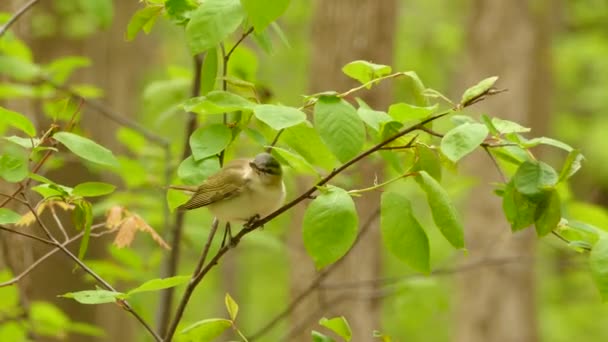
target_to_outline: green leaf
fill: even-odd
[[[512,231],[515,232],[526,228],[530,226],[535,222],[535,218],[537,207],[537,203],[533,202],[527,197],[519,193],[511,180],[506,186],[503,195],[503,201],[502,206],[506,217],[511,226]]]
[[[413,71],[409,71],[407,72],[403,72],[403,75],[408,77],[409,80],[407,89],[412,97],[414,98],[415,102],[414,104],[420,106],[428,106],[429,102],[425,94],[426,89],[424,85],[417,74]]]
[[[75,226],[77,230],[82,230],[84,233],[80,243],[78,257],[81,260],[83,260],[85,255],[88,248],[90,238],[91,228],[93,219],[92,208],[91,204],[88,201],[82,200],[75,202],[76,205],[72,214],[73,221]]]
[[[319,322],[320,325],[325,327],[331,330],[346,340],[347,342],[351,340],[352,336],[352,331],[345,317],[341,316],[342,317],[335,317],[330,319],[323,317]]]
[[[416,163],[413,167],[412,171],[425,171],[439,182],[441,179],[442,173],[442,169],[441,162],[436,152],[432,149],[424,145],[420,144],[416,146],[417,158]]]
[[[317,175],[318,176],[316,169],[305,159],[301,156],[295,153],[285,149],[274,146],[272,149],[278,156],[282,164],[288,165],[292,168],[297,172],[302,173]]]
[[[238,315],[239,307],[238,305],[231,296],[227,293],[226,292],[225,299],[225,305],[228,312],[232,320],[234,321]]]
[[[129,22],[127,27],[126,38],[127,41],[132,41],[137,36],[138,32],[143,29],[145,33],[149,33],[156,20],[161,13],[163,6],[150,6],[139,10],[135,13]]]
[[[32,187],[31,189],[37,192],[41,195],[46,199],[50,197],[58,197],[65,198],[71,196],[72,191],[73,189],[69,187],[64,186],[55,184],[43,184]]]
[[[37,65],[26,60],[15,57],[3,55],[0,55],[0,75],[4,75],[9,77],[18,81],[27,81],[31,80],[35,78],[39,75],[40,71],[40,67]]]
[[[478,98],[484,94],[493,87],[499,77],[494,76],[484,79],[474,86],[467,89],[464,93],[460,102],[461,105],[464,106],[468,104],[472,101]]]
[[[147,281],[141,285],[127,292],[125,296],[120,297],[128,297],[134,294],[144,292],[158,291],[164,289],[170,288],[187,283],[192,277],[188,275],[183,275],[181,276],[175,276],[166,278],[162,278],[154,279]]]
[[[100,290],[90,290],[74,292],[67,293],[59,296],[60,297],[73,299],[82,304],[95,304],[112,303],[116,301],[118,296],[122,295],[122,293],[112,291],[104,290],[98,289]]]
[[[420,107],[412,105],[405,103],[397,103],[393,104],[389,107],[388,114],[397,121],[402,122],[402,123],[407,121],[414,120],[424,119],[430,116],[438,108],[437,104],[433,106],[429,107]]]
[[[194,160],[201,160],[214,155],[218,154],[228,146],[232,138],[231,130],[223,124],[214,124],[201,127],[194,131],[189,140]]]
[[[540,144],[547,145],[562,149],[563,150],[567,152],[570,152],[574,150],[571,146],[565,143],[551,138],[543,137],[537,137],[539,138],[534,138],[524,142],[522,144],[523,147],[528,148],[534,147],[540,145]]]
[[[76,196],[89,197],[93,197],[106,195],[112,193],[116,188],[114,185],[106,183],[100,182],[87,182],[76,185],[73,190],[72,195]]]
[[[44,67],[44,71],[56,82],[60,83],[64,83],[75,70],[81,68],[90,66],[91,62],[88,58],[80,56],[67,56],[54,60],[50,63]]]
[[[389,74],[392,72],[392,68],[390,66],[377,64],[361,60],[357,60],[349,63],[344,66],[342,70],[346,75],[364,84],[372,80]],[[368,85],[367,89],[371,88],[371,85]]]
[[[569,152],[569,153],[565,161],[561,171],[559,175],[558,182],[561,182],[566,180],[573,176],[582,166],[581,164],[585,158],[579,150],[573,150]]]
[[[430,271],[430,254],[429,241],[425,232],[415,217],[410,202],[405,196],[392,192],[384,192],[381,198],[381,229],[384,242],[390,252],[398,258],[409,265],[416,270],[427,273]]]
[[[199,321],[187,327],[180,332],[182,334],[188,334],[192,341],[203,342],[208,342],[213,340],[218,337],[227,329],[232,326],[232,321],[225,319],[213,318]]]
[[[544,194],[542,201],[541,199],[536,209],[535,218],[535,227],[538,236],[543,236],[556,229],[561,219],[561,204],[559,195],[556,189]]]
[[[286,129],[281,136],[281,140],[312,164],[319,166],[327,170],[332,169],[337,163],[335,157],[324,143],[316,130],[310,126],[308,122],[303,123]]]
[[[10,136],[6,137],[2,138],[21,147],[28,149],[32,149],[33,148],[40,143],[40,139],[36,138],[26,138],[15,136]]]
[[[22,131],[32,137],[36,135],[36,130],[32,122],[25,116],[19,113],[0,107],[0,123],[4,123],[9,125]]]
[[[441,149],[444,155],[454,162],[456,162],[476,149],[485,139],[488,134],[488,129],[485,125],[478,123],[465,123],[454,128],[445,134],[441,141]]]
[[[290,0],[240,0],[242,5],[255,29],[256,32],[261,32],[269,25],[284,13],[289,6]]]
[[[181,191],[173,189],[169,189],[167,192],[167,202],[170,210],[173,211],[182,204],[186,203],[189,199],[191,197]]]
[[[237,29],[243,20],[243,9],[239,0],[206,0],[205,3],[192,12],[190,20],[186,27],[186,39],[193,55],[201,53],[215,47]]]
[[[201,72],[201,94],[205,95],[212,91],[215,87],[217,77],[219,60],[218,62],[218,53],[217,48],[213,48],[208,51],[205,55]]]
[[[17,223],[21,218],[21,216],[15,212],[9,209],[5,208],[0,208],[0,224],[10,224]]]
[[[311,202],[305,212],[303,219],[303,239],[304,245],[308,253],[313,259],[316,266],[319,269],[336,261],[346,254],[353,244],[357,236],[358,220],[357,214],[353,200],[345,190],[335,187],[330,187]]]
[[[530,128],[522,126],[517,123],[512,121],[504,120],[497,118],[491,118],[491,122],[498,132],[502,134],[517,133],[521,133],[530,132],[531,130]]]
[[[336,342],[334,339],[319,332],[313,330],[311,333],[312,339],[313,342]]]
[[[25,179],[28,175],[28,158],[25,152],[19,148],[7,148],[10,146],[6,146],[1,156],[0,154],[0,177],[11,183],[15,183]]]
[[[589,263],[591,274],[596,285],[604,302],[608,301],[608,237],[605,236],[600,238],[591,251],[589,257]]]
[[[187,185],[195,185],[200,184],[211,175],[219,171],[220,169],[219,161],[217,157],[213,156],[197,161],[191,156],[182,161],[178,168],[177,173],[178,177]]]
[[[102,146],[91,140],[69,132],[58,132],[53,135],[53,138],[61,143],[68,148],[71,152],[84,159],[101,165],[119,168],[118,161],[109,149]]]
[[[306,121],[306,114],[298,109],[291,107],[267,104],[259,105],[254,107],[254,115],[260,120],[276,130],[280,130],[286,128],[299,124]]]
[[[364,102],[360,98],[356,98],[359,105],[357,112],[359,116],[366,124],[377,132],[379,132],[382,125],[393,120],[387,113],[381,111],[377,111],[372,109]]]
[[[521,194],[528,196],[535,196],[540,194],[546,190],[552,189],[558,181],[558,176],[555,170],[547,164],[543,162],[533,161],[534,162],[526,161],[520,165],[513,177],[513,181],[516,188]]]
[[[191,11],[197,8],[195,5],[193,0],[167,0],[164,4],[168,16],[178,24],[183,24],[187,22],[190,17]]]
[[[201,114],[220,114],[228,112],[237,111],[253,110],[256,104],[240,96],[230,92],[224,91],[210,91],[207,95],[190,99],[185,102],[183,106],[186,111]]]
[[[333,154],[343,163],[354,157],[359,153],[363,146],[365,141],[365,128],[355,109],[347,102],[336,97],[321,96],[315,105],[314,110],[314,125],[320,136]]]
[[[454,205],[451,201],[447,193],[436,180],[424,171],[420,171],[416,177],[416,181],[426,194],[428,203],[431,210],[432,216],[435,223],[445,238],[456,248],[464,248],[464,241],[463,224]]]

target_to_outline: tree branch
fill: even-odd
[[[2,37],[13,24],[24,14],[35,5],[40,1],[38,0],[31,0],[25,4],[13,14],[13,16],[1,27],[0,28],[0,37]]]
[[[170,241],[171,245],[171,252],[162,273],[162,277],[171,277],[176,275],[180,257],[181,247],[180,243],[183,231],[184,219],[185,212],[179,210],[176,214],[174,224],[171,231]],[[157,309],[156,318],[160,336],[164,335],[170,320],[175,288],[168,288],[160,293],[159,305]],[[198,124],[198,117],[196,113],[189,112],[185,130],[182,154],[182,160],[186,159],[191,153],[191,148],[189,142],[189,138],[196,129]],[[191,86],[191,97],[200,96],[202,71],[204,59],[203,55],[194,55],[193,61],[194,63],[194,75]]]

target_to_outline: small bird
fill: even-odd
[[[276,210],[284,203],[286,192],[282,177],[282,169],[280,164],[270,153],[260,153],[252,159],[237,159],[228,163],[218,172],[210,176],[197,188],[193,189],[194,195],[186,202],[177,209],[190,210],[206,206],[217,219],[227,223],[241,224],[245,223],[250,224],[256,220],[264,217]]]

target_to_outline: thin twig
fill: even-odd
[[[487,146],[482,146],[483,150],[484,150],[491,160],[493,164],[497,170],[503,182],[503,183],[507,183],[507,179],[503,171],[498,162],[494,156],[489,150]]]
[[[61,231],[63,234],[64,238],[64,242],[68,240],[69,238],[68,234],[63,225],[57,214],[55,209],[54,206],[51,205],[50,207],[51,213],[58,227]]]
[[[36,211],[28,201],[27,205],[29,209],[34,216],[38,225],[39,225],[48,237],[54,244],[57,247],[69,258],[75,262],[80,268],[91,276],[106,289],[110,291],[117,292],[109,283],[90,268],[62,244],[57,241],[55,237],[51,234],[50,230],[40,218]],[[122,307],[139,321],[142,326],[153,336],[156,341],[160,342],[164,341],[162,339],[152,328],[132,307],[126,300],[121,300],[120,303]]]
[[[244,32],[234,45],[228,52],[229,53],[225,54],[224,60],[226,61],[229,60],[232,54],[238,46],[242,43],[244,39],[254,31],[254,27],[252,27],[245,32]]]
[[[0,230],[1,230],[18,235],[19,235],[30,238],[49,245],[56,245],[53,241],[46,239],[27,233],[21,231],[15,230],[2,226],[0,226]]]
[[[2,37],[13,24],[24,14],[31,8],[39,2],[39,0],[30,0],[29,2],[24,5],[14,13],[12,17],[1,27],[0,28],[0,37]]]

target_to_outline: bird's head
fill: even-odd
[[[255,156],[255,157],[249,164],[254,170],[260,174],[272,176],[282,176],[282,169],[280,164],[271,154],[267,153],[261,153]]]

